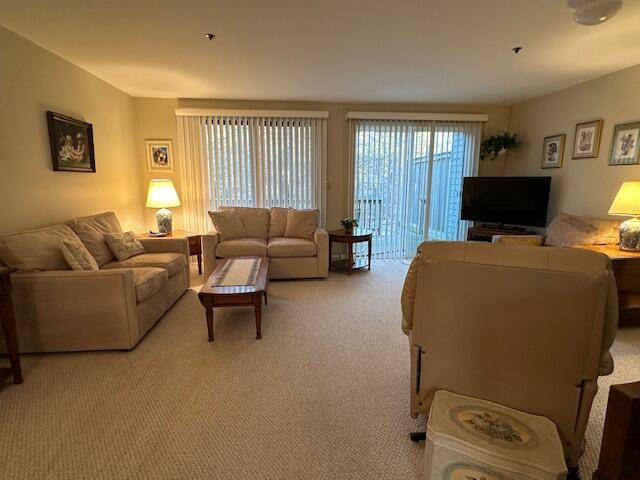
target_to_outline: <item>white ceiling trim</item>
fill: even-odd
[[[471,114],[449,113],[418,113],[396,112],[363,112],[351,111],[346,114],[347,119],[382,120],[403,120],[426,121],[465,121],[486,122],[490,117],[486,114]]]
[[[306,118],[329,118],[329,111],[309,111],[287,110],[256,110],[234,109],[211,109],[189,108],[179,108],[175,110],[175,116],[218,116],[241,117],[265,117],[270,118],[283,117]]]

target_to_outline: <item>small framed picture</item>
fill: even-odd
[[[174,168],[173,161],[172,144],[171,140],[146,140],[146,147],[149,172],[173,172]]]
[[[561,168],[563,163],[565,141],[566,137],[566,134],[561,134],[545,137],[543,143],[542,163],[541,168],[545,169],[552,168]]]
[[[631,165],[639,163],[639,155],[640,151],[638,143],[640,139],[640,122],[635,123],[616,125],[614,130],[612,147],[609,165]]]
[[[594,120],[596,121],[587,122],[576,125],[573,152],[572,159],[594,158],[598,157],[603,120]]]
[[[53,167],[53,171],[87,172],[91,173],[96,171],[92,124],[53,112],[47,111],[47,119]]]

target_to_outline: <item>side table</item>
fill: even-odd
[[[354,228],[353,231],[347,231],[343,229],[328,231],[329,239],[329,270],[346,271],[349,276],[353,271],[367,267],[369,271],[371,268],[372,241],[373,231],[360,228]],[[332,247],[334,242],[346,244],[347,248],[347,260],[332,261]],[[364,259],[358,258],[354,258],[353,251],[353,244],[367,241],[368,250],[367,263],[364,263]]]
[[[0,267],[0,322],[1,320],[8,355],[10,363],[10,368],[0,368],[0,382],[12,376],[15,384],[19,384],[23,383],[21,371],[18,346],[13,307],[10,294],[11,290],[10,269],[6,267]]]
[[[638,472],[640,472],[640,382],[612,385],[609,392],[608,402],[598,467],[593,476],[593,480],[630,480],[638,478]]]
[[[173,230],[171,233],[163,237],[156,237],[152,236],[148,233],[136,234],[139,238],[187,238],[189,245],[189,251],[190,255],[197,255],[198,273],[202,275],[202,245],[201,241],[202,235],[188,232],[184,230]]]

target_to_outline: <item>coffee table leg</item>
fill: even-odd
[[[212,305],[208,304],[206,306],[205,304],[206,317],[208,333],[208,341],[210,342],[214,341],[213,324],[213,309]]]
[[[255,296],[254,301],[255,314],[256,328],[256,339],[261,339],[261,314],[262,298],[262,294],[260,294]]]

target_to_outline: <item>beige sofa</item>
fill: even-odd
[[[78,218],[66,223],[28,231],[0,235],[0,257],[4,263],[19,270],[11,276],[13,287],[12,297],[21,352],[44,352],[121,349],[131,349],[188,288],[189,282],[188,244],[186,239],[140,239],[147,252],[119,262],[103,240],[103,233],[121,232],[121,227],[114,213],[108,212],[94,216]],[[79,238],[96,260],[100,270],[71,270],[60,250],[60,241]]]
[[[426,242],[421,245],[406,277],[402,298],[403,330],[409,337],[411,361],[410,413],[413,417],[428,413],[435,391],[441,389],[488,400],[530,413],[548,417],[557,425],[570,468],[577,465],[591,406],[596,393],[598,376],[611,374],[614,363],[609,351],[615,336],[617,324],[617,295],[609,258],[603,255],[585,250],[551,247],[545,248],[470,242]]]
[[[271,258],[270,279],[326,278],[328,274],[328,233],[318,226],[310,239],[295,238],[287,238],[283,236],[284,228],[281,221],[282,215],[287,209],[271,209],[242,207],[222,207],[222,209],[238,211],[248,237],[223,241],[215,227],[203,235],[204,279],[208,278],[213,271],[218,260],[224,258],[243,256],[266,256]]]

